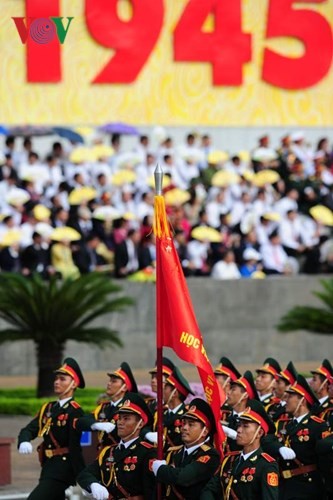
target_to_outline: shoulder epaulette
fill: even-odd
[[[71,406],[72,406],[77,409],[82,407],[80,406],[81,405],[77,402],[73,400],[71,401],[70,402]]]
[[[140,444],[147,448],[154,448],[154,445],[150,443],[149,443],[146,441],[140,441]]]
[[[268,454],[264,452],[262,452],[261,455],[263,458],[269,462],[275,462],[275,459],[271,456]]]
[[[199,448],[205,452],[210,450],[211,448],[212,447],[206,444],[204,444],[200,446],[201,447]]]
[[[181,449],[182,447],[183,449],[183,445],[181,445],[177,446],[170,447],[167,449],[167,453],[168,453],[172,451],[177,451]]]
[[[321,418],[314,415],[313,414],[310,418],[316,422],[319,423],[324,423],[325,421]]]

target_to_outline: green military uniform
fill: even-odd
[[[104,402],[97,406],[95,410],[89,415],[85,415],[77,421],[77,426],[78,430],[83,431],[91,431],[91,426],[96,422],[108,422],[116,424],[116,415],[124,400],[124,398],[114,404],[110,401]],[[119,441],[116,428],[110,433],[107,433],[103,431],[98,431],[98,449],[102,449],[104,446],[108,446],[113,444],[117,444]]]
[[[318,441],[316,447],[316,452],[318,456],[319,468],[324,478],[325,488],[325,496],[322,497],[326,500],[333,500],[333,433],[329,433],[325,438]]]
[[[167,466],[162,466],[158,469],[157,476],[157,480],[167,485],[165,493],[166,498],[175,499],[183,498],[190,500],[199,499],[201,490],[218,469],[220,459],[218,454],[214,447],[208,444],[203,444],[188,456],[184,457],[185,450],[184,446],[175,447],[171,448],[167,455]]]
[[[174,370],[175,365],[174,364],[170,359],[166,357],[162,357],[162,368],[161,366],[163,381],[170,375],[171,375],[173,370]],[[146,396],[145,401],[152,415],[154,416],[157,411],[157,399],[153,397],[147,397]],[[155,367],[150,370],[149,373],[150,375],[155,376],[157,375],[157,367],[155,363]]]
[[[109,498],[115,499],[134,498],[138,500],[150,499],[154,497],[155,485],[156,481],[152,469],[152,464],[156,456],[156,448],[148,442],[142,440],[138,433],[138,425],[141,421],[144,425],[151,426],[152,416],[144,400],[137,393],[127,393],[122,406],[118,409],[119,417],[130,414],[139,417],[138,424],[130,434],[122,439],[119,444],[105,447],[100,453],[98,459],[81,472],[78,478],[78,482],[83,489],[89,492],[93,489],[92,483],[98,483],[108,490],[109,494]]]
[[[147,500],[153,498],[155,487],[155,478],[151,470],[151,464],[156,455],[156,449],[150,444],[142,440],[139,436],[129,447],[123,450],[119,449],[119,445],[105,447],[101,452],[98,459],[81,472],[78,478],[78,482],[83,489],[89,491],[90,484],[94,482],[99,482],[107,488],[110,493],[112,499],[121,499],[133,496],[139,496]]]
[[[167,409],[163,413],[163,423],[165,442],[164,448],[166,452],[166,450],[171,447],[180,445],[182,443],[181,438],[180,429],[181,431],[181,420],[185,413],[187,409],[185,404],[183,402],[176,412],[173,412]],[[154,430],[157,431],[157,414],[156,412],[154,420],[155,426]]]
[[[281,488],[283,500],[298,498],[312,500],[322,500],[323,494],[322,478],[318,470],[318,457],[316,451],[317,442],[323,438],[327,432],[327,426],[324,421],[315,416],[308,414],[302,419],[300,423],[289,422],[286,427],[287,433],[286,444],[292,448],[296,454],[296,459],[288,461],[283,460],[281,463],[282,473]]]
[[[77,475],[85,467],[80,444],[81,432],[77,430],[76,425],[78,418],[82,417],[83,411],[78,403],[71,398],[61,407],[59,402],[55,401],[44,404],[34,419],[24,428],[20,432],[18,438],[18,447],[25,442],[29,442],[37,437],[42,437],[43,441],[38,449],[40,462],[42,468],[38,485],[29,496],[29,500],[60,500],[65,498],[65,490],[71,485],[75,485]],[[80,388],[84,387],[83,377],[77,364],[72,358],[67,358],[62,366],[57,372],[66,373],[67,368],[71,370],[75,368],[80,378]]]
[[[170,448],[168,451],[166,461],[158,466],[154,471],[158,481],[164,485],[166,498],[177,499],[195,500],[200,498],[200,492],[212,476],[217,472],[220,461],[220,457],[217,451],[208,441],[216,435],[216,425],[214,415],[211,408],[206,401],[199,398],[194,398],[191,402],[191,406],[183,416],[184,422],[193,420],[200,423],[202,427],[201,434],[193,443]],[[206,441],[200,443],[202,433],[205,429],[209,431],[206,435]]]
[[[119,400],[115,404],[111,401],[106,401],[97,406],[91,414],[85,416],[78,421],[77,428],[82,431],[90,431],[93,424],[97,422],[109,422],[115,425],[116,424],[116,420],[115,416],[127,395],[125,397]],[[106,373],[110,377],[114,377],[119,378],[126,384],[127,390],[133,393],[137,393],[138,391],[137,385],[131,369],[127,362],[122,362],[119,368],[112,372]],[[98,434],[98,449],[100,450],[105,446],[115,444],[119,442],[116,428],[110,433],[99,431]]]
[[[293,460],[285,460],[281,461],[281,500],[291,500],[296,498],[307,500],[321,500],[324,498],[323,483],[322,477],[319,471],[319,461],[317,453],[317,443],[327,435],[328,431],[328,426],[323,420],[316,416],[311,414],[310,411],[299,420],[293,419],[286,426],[286,439],[285,444],[291,448],[295,453],[297,457]],[[313,408],[318,402],[312,390],[304,377],[299,374],[295,383],[286,391],[291,394],[296,393],[302,396],[308,402],[308,408]]]
[[[254,383],[253,374],[248,370],[244,372],[244,375],[235,380],[231,380],[230,386],[237,385],[245,389],[246,393],[246,400],[252,400],[254,399],[258,401],[258,394],[255,387]],[[231,411],[227,414],[226,412],[224,419],[226,419],[222,423],[226,425],[230,428],[236,431],[239,423],[240,414],[236,413],[231,407]],[[241,450],[241,446],[237,445],[236,440],[228,437],[224,443],[224,452],[227,453],[232,451],[236,451]]]
[[[257,374],[261,373],[259,372],[270,374],[272,377],[272,381],[278,379],[281,372],[281,367],[277,360],[269,357],[265,359],[263,366],[257,369],[256,370]],[[273,393],[268,393],[262,397],[260,397],[260,401],[267,411],[270,407],[278,402],[276,397],[275,399]],[[272,385],[270,383],[270,388]]]
[[[181,420],[188,409],[185,404],[181,403],[178,407],[173,410],[166,408],[163,413],[163,421],[164,445],[164,451],[166,452],[168,448],[182,444],[180,430],[181,432]],[[189,394],[195,395],[194,394],[188,382],[176,366],[174,366],[173,371],[166,379],[165,384],[171,386],[181,394],[184,400]],[[157,431],[157,411],[154,416],[154,430]]]
[[[200,500],[226,499],[257,500],[278,500],[279,488],[278,463],[260,448],[255,451],[245,460],[240,463],[241,451],[232,452],[226,456],[222,464],[219,476],[210,481],[202,493]]]

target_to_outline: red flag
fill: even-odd
[[[163,196],[155,196],[155,207],[154,230],[156,238],[157,264],[156,275],[157,311],[157,348],[165,346],[172,348],[181,359],[197,366],[200,378],[202,382],[207,401],[211,405],[215,418],[217,430],[216,447],[222,455],[222,444],[224,437],[220,422],[220,408],[225,400],[225,395],[215,379],[214,373],[203,344],[203,340],[196,320],[191,300],[179,259],[169,228],[166,216],[164,200]]]

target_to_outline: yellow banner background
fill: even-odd
[[[7,124],[31,123],[40,124],[89,124],[96,125],[111,121],[121,121],[142,125],[162,124],[167,125],[238,126],[282,125],[333,126],[333,67],[325,78],[317,85],[306,90],[288,91],[271,86],[260,80],[263,48],[268,46],[286,55],[301,55],[302,44],[294,40],[280,39],[268,44],[264,39],[268,0],[243,0],[243,30],[252,34],[253,60],[244,66],[244,84],[239,87],[213,87],[212,82],[212,72],[210,63],[173,62],[172,41],[172,32],[186,4],[187,0],[166,0],[164,25],[157,43],[136,81],[132,84],[100,85],[90,83],[111,57],[112,51],[99,45],[91,38],[84,21],[84,0],[61,1],[61,16],[75,16],[62,49],[62,81],[54,84],[26,83],[25,53],[26,48],[21,42],[11,17],[16,16],[25,16],[23,0],[1,0],[0,37],[0,66],[1,70],[0,93],[0,123]],[[321,13],[329,20],[333,20],[333,0],[322,4],[300,4],[301,6]]]

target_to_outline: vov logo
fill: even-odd
[[[22,44],[26,44],[28,37],[36,43],[45,45],[53,41],[56,36],[61,44],[63,44],[66,38],[69,28],[74,17],[67,17],[67,26],[65,27],[62,21],[64,17],[52,17],[48,18],[44,17],[38,18],[27,17],[29,18],[19,17],[12,17],[21,40]]]

